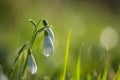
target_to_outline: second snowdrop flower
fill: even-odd
[[[32,54],[30,50],[28,50],[28,53],[30,53],[28,56],[28,62],[27,63],[29,71],[33,74],[35,74],[37,71],[37,67],[36,62],[33,55]]]

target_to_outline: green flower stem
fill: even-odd
[[[24,76],[25,71],[27,64],[29,53],[27,53],[27,57],[25,61],[24,68],[23,66],[22,76]],[[29,50],[29,49],[28,48],[28,50]]]
[[[35,29],[33,33],[33,35],[31,39],[30,44],[28,48],[27,58],[26,58],[25,62],[22,73],[22,75],[23,77],[27,66],[28,58],[28,56],[32,53],[29,53],[29,50],[32,49],[33,44],[37,35],[37,29]]]
[[[38,27],[40,23],[42,20],[43,19],[40,19],[37,24],[36,26]]]
[[[45,28],[47,28],[51,26],[46,26],[42,28],[37,31],[37,33],[38,33],[42,32]]]
[[[18,52],[18,54],[15,59],[13,63],[11,70],[10,68],[9,76],[8,76],[10,80],[11,77],[15,66],[14,66],[16,63],[21,54],[27,47],[27,43],[26,42]]]
[[[29,49],[32,49],[33,44],[37,35],[37,30],[34,30],[34,32],[32,38],[30,42]]]
[[[27,47],[27,43],[25,43],[21,49],[19,51],[17,56],[14,61],[13,66],[17,61],[18,59],[21,54]]]

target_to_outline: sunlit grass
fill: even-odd
[[[76,69],[76,80],[80,80],[80,75],[81,69],[80,65],[81,67],[80,63],[81,65],[80,60],[80,53],[79,53],[77,62]]]
[[[88,72],[87,76],[87,80],[91,80],[91,76]]]
[[[105,69],[101,80],[107,80],[107,77],[109,66],[110,65],[106,64],[106,68]]]
[[[116,75],[115,80],[120,80],[120,65]]]
[[[59,80],[71,80],[72,79],[73,80],[81,80],[81,50],[77,57],[76,65],[74,71],[75,69],[75,76],[72,76],[71,79],[70,79],[66,79],[67,73],[67,66],[68,62],[69,58],[68,60],[70,54],[68,53],[70,53],[69,50],[70,46],[71,34],[71,30],[69,30],[67,37],[66,46],[64,58],[64,62],[63,71],[61,75],[59,75],[59,79],[60,78]],[[20,64],[25,60],[23,56],[27,56],[24,54],[25,55],[21,55],[21,57],[19,61],[15,67],[13,73],[12,72],[12,77],[10,77],[10,80],[12,80],[17,79],[15,80],[23,79],[21,80],[27,79],[26,76],[27,78],[27,74],[26,72],[24,76],[24,73],[21,72],[26,70],[22,70],[24,69],[20,67],[23,67],[23,64]],[[102,74],[100,73],[99,75],[98,73],[97,80],[107,80],[109,72],[108,72],[110,64],[106,63],[105,65],[106,65]],[[120,80],[120,66],[119,68],[114,79],[115,80]],[[86,76],[87,80],[92,80],[93,75],[90,74],[92,73],[87,73]],[[38,77],[34,75],[32,79],[35,80],[39,79],[38,78]],[[72,75],[74,72],[71,72]],[[52,79],[48,79],[46,80],[50,80]],[[37,75],[39,75],[38,73]],[[20,72],[17,72],[18,71]]]
[[[61,80],[65,80],[66,78],[66,72],[68,59],[69,53],[70,40],[71,34],[71,32],[70,29],[67,37],[66,48],[65,56],[64,67],[63,75]]]
[[[74,80],[81,80],[81,55],[81,51],[79,51],[80,53],[78,53],[76,64],[75,69],[74,68],[75,72],[75,75],[73,76],[69,79],[66,79],[67,73],[67,66],[68,62],[69,58],[68,60],[70,53],[69,55],[70,51],[69,53],[70,49],[69,51],[70,46],[71,34],[71,30],[69,30],[67,37],[66,46],[64,58],[64,64],[62,74],[60,75],[59,76],[60,79],[58,80],[70,80],[70,79]],[[12,74],[12,77],[10,77],[10,80],[17,79],[15,80],[23,79],[21,80],[27,79],[26,76],[27,78],[27,73],[23,74],[25,73],[21,71],[25,71],[24,68],[20,68],[23,67],[25,67],[20,63],[24,62],[25,59],[24,58],[22,54],[22,60],[21,58],[18,64],[17,62],[17,66],[16,64],[15,69]],[[100,73],[99,75],[98,73],[97,80],[107,80],[108,75],[109,73],[108,72],[110,64],[109,66],[107,63],[102,74]],[[120,66],[116,74],[116,76],[114,80],[119,80],[120,78]],[[93,75],[90,74],[92,73],[87,73],[86,75],[86,79],[88,80],[92,80]],[[38,77],[34,75],[32,79],[35,80],[39,79],[38,78]],[[16,77],[16,72],[17,74],[18,75],[20,76],[17,76]],[[74,72],[71,72],[72,75]],[[51,79],[46,79],[49,80]],[[16,71],[20,71],[18,72]]]

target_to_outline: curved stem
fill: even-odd
[[[43,19],[40,19],[37,24],[36,26],[38,27],[40,23],[42,20]]]
[[[37,33],[38,33],[42,32],[45,28],[47,28],[51,26],[46,26],[42,28],[37,31]]]
[[[33,44],[37,35],[37,31],[35,29],[34,32],[30,42],[29,48],[32,49]]]
[[[34,32],[30,43],[29,48],[32,49],[33,44],[36,38],[37,34],[43,31],[44,29],[49,27],[50,26],[46,26],[38,30],[34,30]]]

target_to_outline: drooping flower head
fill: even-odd
[[[32,53],[29,49],[28,51],[28,55],[29,53],[28,58],[28,62],[27,63],[29,71],[33,74],[35,74],[37,71],[37,67],[36,62],[33,55],[32,54]]]
[[[47,21],[45,20],[43,20],[43,23],[44,27],[48,26],[44,31],[44,55],[47,57],[52,56],[54,52],[54,34],[52,29],[51,26],[49,26]]]
[[[45,29],[44,36],[45,34],[44,39],[44,55],[47,57],[52,56],[54,52],[54,45],[52,40],[47,31]]]

